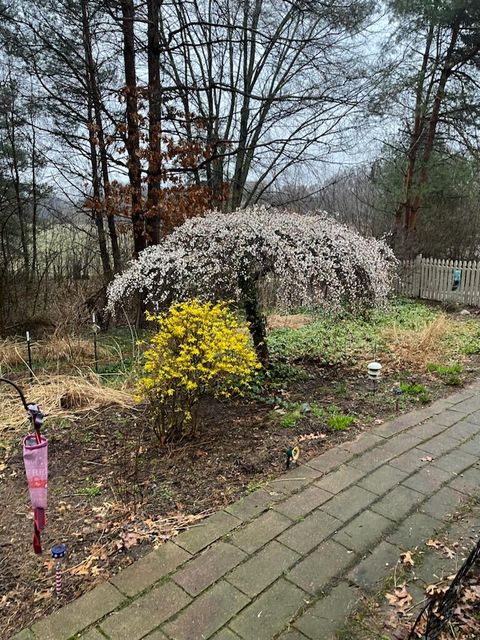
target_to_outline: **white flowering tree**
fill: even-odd
[[[189,219],[158,245],[144,250],[125,272],[115,278],[108,291],[108,307],[112,311],[126,299],[138,293],[155,310],[173,302],[194,298],[205,300],[235,300],[243,306],[258,355],[264,366],[268,363],[265,323],[259,299],[259,286],[268,277],[275,285],[276,307],[285,310],[297,308],[301,305],[336,311],[343,307],[356,311],[382,304],[390,289],[394,259],[390,250],[383,242],[365,238],[321,213],[307,216],[279,210],[255,207],[228,214],[214,212],[200,218]]]

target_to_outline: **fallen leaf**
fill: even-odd
[[[426,546],[431,547],[437,549],[441,549],[443,545],[440,541],[431,539],[430,539],[426,542]]]
[[[400,612],[404,612],[408,608],[409,608],[413,600],[412,596],[408,592],[405,583],[404,584],[396,588],[393,593],[386,593],[385,597],[387,600],[389,605],[394,607]]]
[[[416,565],[412,557],[411,551],[406,551],[400,555],[400,559],[402,563],[403,564],[407,566],[412,566]]]
[[[431,598],[436,598],[442,595],[448,590],[448,586],[441,586],[440,587],[438,583],[436,584],[432,584],[428,585],[425,589],[426,594]]]
[[[52,597],[52,590],[48,589],[49,590],[37,591],[34,594],[34,602],[39,602],[48,599]]]
[[[127,532],[121,534],[121,538],[123,542],[123,546],[127,549],[137,545],[141,542],[146,538],[146,534],[141,534],[134,532]]]

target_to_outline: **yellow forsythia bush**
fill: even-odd
[[[152,338],[148,349],[144,354],[143,376],[138,381],[139,396],[149,402],[153,415],[155,431],[161,442],[195,434],[198,426],[198,403],[207,393],[216,396],[227,396],[247,385],[255,369],[261,368],[251,344],[247,324],[241,324],[225,303],[203,303],[195,299],[172,305],[166,313],[157,315],[147,314],[147,319],[158,323],[158,330]]]

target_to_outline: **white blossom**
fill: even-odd
[[[158,245],[144,250],[125,272],[114,279],[108,290],[108,308],[113,312],[116,307],[135,293],[142,293],[146,302],[157,309],[167,303],[196,297],[203,300],[241,300],[239,277],[251,278],[260,284],[265,277],[276,283],[276,306],[285,310],[308,306],[335,311],[344,306],[353,310],[382,304],[390,291],[395,260],[391,251],[384,242],[362,236],[329,218],[324,212],[304,215],[257,206],[227,214],[214,211],[202,217],[189,219]]]

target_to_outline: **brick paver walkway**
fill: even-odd
[[[67,640],[73,637],[87,640],[330,640],[364,591],[374,592],[404,549],[415,547],[443,528],[450,515],[480,487],[480,382],[422,410],[401,416],[299,466],[185,532],[116,575],[111,580],[15,636],[17,640]]]

